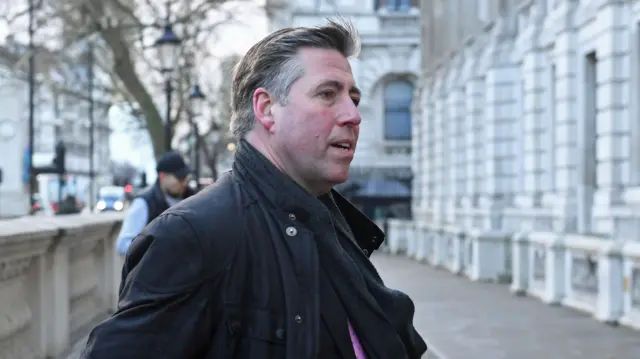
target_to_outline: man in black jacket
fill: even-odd
[[[124,270],[127,274],[116,313],[92,331],[82,358],[173,359],[418,359],[426,352],[426,345],[413,326],[414,306],[408,295],[386,288],[368,257],[383,241],[383,232],[331,187],[347,180],[357,142],[361,120],[357,107],[361,95],[356,85],[347,59],[358,54],[358,34],[349,22],[332,22],[318,28],[290,28],[275,32],[253,46],[235,68],[232,89],[232,131],[240,142],[232,170],[221,177],[216,184],[164,212],[134,241],[127,256]]]

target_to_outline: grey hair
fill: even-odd
[[[231,105],[232,115],[230,125],[231,133],[238,139],[245,137],[247,133],[253,129],[255,122],[253,107],[253,95],[255,90],[261,87],[266,89],[280,105],[286,105],[290,90],[294,82],[304,74],[304,69],[297,56],[300,49],[305,48],[316,48],[336,50],[347,59],[357,57],[360,51],[360,39],[357,29],[350,21],[340,18],[336,20],[328,19],[328,24],[317,27],[307,27],[285,28],[272,33],[251,47],[239,63],[235,66],[231,91]]]

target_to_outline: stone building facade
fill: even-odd
[[[467,229],[492,230],[528,230],[600,234],[617,238],[621,236],[636,238],[640,233],[637,211],[640,200],[640,147],[639,94],[636,90],[640,84],[640,40],[639,35],[640,1],[583,0],[421,0],[423,60],[419,85],[414,102],[412,167],[414,172],[414,217],[430,223],[445,223]]]
[[[363,93],[360,110],[363,121],[356,156],[352,165],[351,178],[374,178],[404,182],[410,187],[412,177],[410,160],[412,127],[411,111],[414,91],[418,81],[422,52],[420,48],[420,13],[417,0],[384,0],[380,1],[366,0],[323,0],[269,0],[267,5],[270,31],[289,26],[313,26],[325,23],[326,19],[338,15],[353,21],[361,34],[361,52],[359,57],[351,62],[357,85]]]
[[[88,91],[87,79],[88,71],[79,54],[65,62],[56,63],[49,52],[41,50],[36,64],[34,104],[34,149],[33,160],[36,167],[50,166],[54,157],[56,143],[61,139],[66,145],[66,166],[68,173],[62,194],[73,194],[83,203],[89,204],[91,192],[90,167],[90,135]],[[0,158],[0,167],[3,179],[0,183],[0,218],[17,217],[29,213],[30,208],[27,152],[29,135],[28,120],[29,113],[27,71],[16,60],[25,49],[23,44],[9,42],[0,49],[0,107],[5,109],[0,117],[0,153],[9,153],[13,155]],[[99,187],[111,184],[109,137],[111,133],[107,117],[111,96],[94,88],[94,166],[96,194]],[[50,210],[48,203],[57,201],[59,181],[58,174],[42,174],[37,176],[37,187],[34,192],[39,195],[46,211]],[[96,67],[94,82],[97,88],[103,88],[108,79],[107,75]]]
[[[413,220],[387,220],[387,247],[391,252],[406,251],[407,256],[474,280],[508,283],[511,293],[538,298],[545,303],[567,306],[590,314],[599,321],[640,328],[640,220],[640,127],[639,116],[640,54],[640,1],[604,0],[422,0],[421,35],[423,50],[421,76],[413,102],[412,167],[414,173]]]

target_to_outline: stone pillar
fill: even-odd
[[[434,193],[434,210],[433,208],[434,220],[437,224],[445,222],[445,209],[444,207],[447,194],[447,177],[444,170],[448,167],[448,161],[446,141],[446,128],[447,120],[446,116],[445,75],[443,69],[439,68],[436,74],[436,82],[434,92],[434,125],[433,130],[434,152],[434,168],[432,172],[434,177],[435,184]]]
[[[486,68],[486,107],[485,126],[486,154],[485,163],[487,170],[486,177],[487,181],[480,205],[486,212],[482,229],[498,230],[503,228],[502,217],[502,209],[510,203],[514,190],[515,164],[517,160],[516,142],[513,135],[516,122],[512,109],[515,103],[514,93],[514,86],[517,82],[518,70],[510,58],[513,45],[510,28],[501,18],[497,23],[490,43],[485,52],[484,57]]]
[[[589,141],[589,135],[595,136],[594,143],[597,161],[592,170],[597,173],[592,212],[592,222],[591,230],[597,233],[616,233],[611,208],[621,204],[621,189],[630,184],[628,176],[623,176],[629,171],[630,157],[630,139],[629,106],[630,98],[621,94],[629,94],[630,70],[628,64],[628,55],[631,49],[629,41],[619,41],[628,34],[626,14],[628,6],[620,2],[607,2],[607,5],[600,7],[591,22],[581,24],[585,29],[581,31],[580,39],[595,42],[596,54],[597,113],[592,129],[596,133],[592,134],[588,128],[581,132],[586,136],[585,140]],[[599,32],[598,39],[591,40],[595,31]],[[590,61],[584,56],[579,56],[580,61]],[[584,108],[590,106],[580,101],[579,105]],[[585,65],[578,68],[584,69]],[[580,87],[587,86],[583,83]],[[589,159],[585,158],[587,164]]]
[[[554,193],[543,197],[543,203],[552,205],[554,219],[553,230],[559,232],[567,231],[571,232],[577,230],[576,219],[576,205],[577,167],[576,162],[577,154],[576,143],[577,123],[576,93],[581,89],[577,86],[576,77],[577,64],[576,59],[576,34],[572,22],[574,7],[573,3],[563,1],[556,5],[555,9],[545,18],[544,29],[541,39],[542,45],[550,48],[550,56],[555,72],[555,122],[554,126],[555,138],[555,144]]]
[[[484,74],[477,71],[478,59],[481,54],[479,40],[466,46],[465,67],[462,78],[465,83],[465,119],[466,147],[466,182],[465,195],[461,201],[467,215],[465,227],[472,228],[478,225],[474,220],[474,213],[477,208],[479,194],[482,190],[485,173],[484,158],[484,128],[485,82]]]
[[[70,276],[69,251],[67,244],[63,238],[56,243],[51,250],[48,277],[49,288],[48,292],[52,294],[50,301],[50,309],[51,313],[48,325],[49,334],[48,353],[53,356],[58,356],[69,346],[70,336],[70,295],[69,280]]]
[[[553,143],[552,135],[549,131],[549,119],[554,116],[548,112],[554,107],[545,102],[550,85],[547,81],[547,70],[544,51],[539,48],[538,41],[543,20],[543,15],[534,4],[530,9],[530,19],[529,26],[520,33],[517,41],[518,57],[522,81],[521,118],[519,128],[521,157],[520,162],[517,193],[515,200],[516,207],[528,209],[528,212],[541,206],[543,190],[547,189],[550,175],[547,163],[548,157],[546,153],[548,149],[547,142]],[[537,228],[535,217],[532,221],[522,220],[521,226],[531,229]]]
[[[411,166],[413,177],[412,176],[411,199],[411,207],[414,221],[420,220],[419,215],[421,206],[423,199],[423,189],[421,185],[424,174],[422,167],[422,154],[421,147],[424,146],[421,142],[423,129],[422,113],[421,108],[421,94],[423,90],[423,85],[421,80],[415,90],[412,105],[412,121],[411,128],[412,132],[411,137]]]
[[[421,184],[423,196],[422,208],[431,216],[433,195],[432,189],[434,164],[433,137],[434,108],[433,99],[433,82],[431,77],[425,80],[425,86],[422,95],[423,100],[421,101],[423,105],[422,112],[422,117],[421,146],[420,150],[422,154],[421,158],[422,164],[421,168],[422,172]],[[431,217],[427,219],[431,222]]]
[[[463,193],[464,175],[463,161],[465,153],[464,150],[464,119],[465,105],[464,88],[461,84],[460,80],[462,60],[461,62],[462,53],[458,53],[451,63],[448,79],[448,129],[447,136],[449,143],[448,149],[449,155],[449,162],[447,168],[448,174],[448,183],[450,187],[449,196],[447,203],[447,222],[453,224],[457,224],[460,205],[460,198]]]

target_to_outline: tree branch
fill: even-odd
[[[95,65],[104,75],[96,79],[96,91],[110,96],[114,100],[138,105],[142,115],[131,120],[136,127],[145,129],[149,132],[155,155],[164,153],[164,141],[163,120],[154,98],[153,79],[160,77],[153,74],[157,70],[156,56],[148,52],[158,31],[164,26],[165,15],[158,1],[150,0],[127,1],[123,0],[47,0],[40,3],[37,12],[38,34],[36,42],[45,44],[52,39],[51,45],[55,45],[59,71],[64,75],[62,92],[84,101],[88,98],[79,88],[83,76],[71,70],[83,64],[73,55],[84,42],[91,41],[95,46]],[[225,25],[237,22],[237,14],[244,13],[249,1],[237,0],[243,8],[230,8],[228,0],[192,0],[189,8],[182,8],[172,14],[172,23],[183,41],[180,51],[184,54],[197,54],[199,59],[215,57],[208,49],[209,42],[220,34],[220,30]],[[175,125],[183,118],[187,108],[191,76],[181,75],[176,79],[173,112],[171,121]],[[9,24],[13,32],[20,31],[14,25],[28,15],[28,8],[10,12],[8,8],[0,15],[0,21]],[[212,88],[208,95],[209,105],[215,109],[218,120],[225,118],[223,122],[229,122],[225,111],[220,110],[217,99],[227,96]],[[176,70],[177,74],[186,74],[192,70],[188,64],[183,64]],[[25,66],[28,55],[23,53],[21,68]],[[110,101],[98,99],[102,105],[107,105]],[[221,135],[221,142],[227,138]]]

